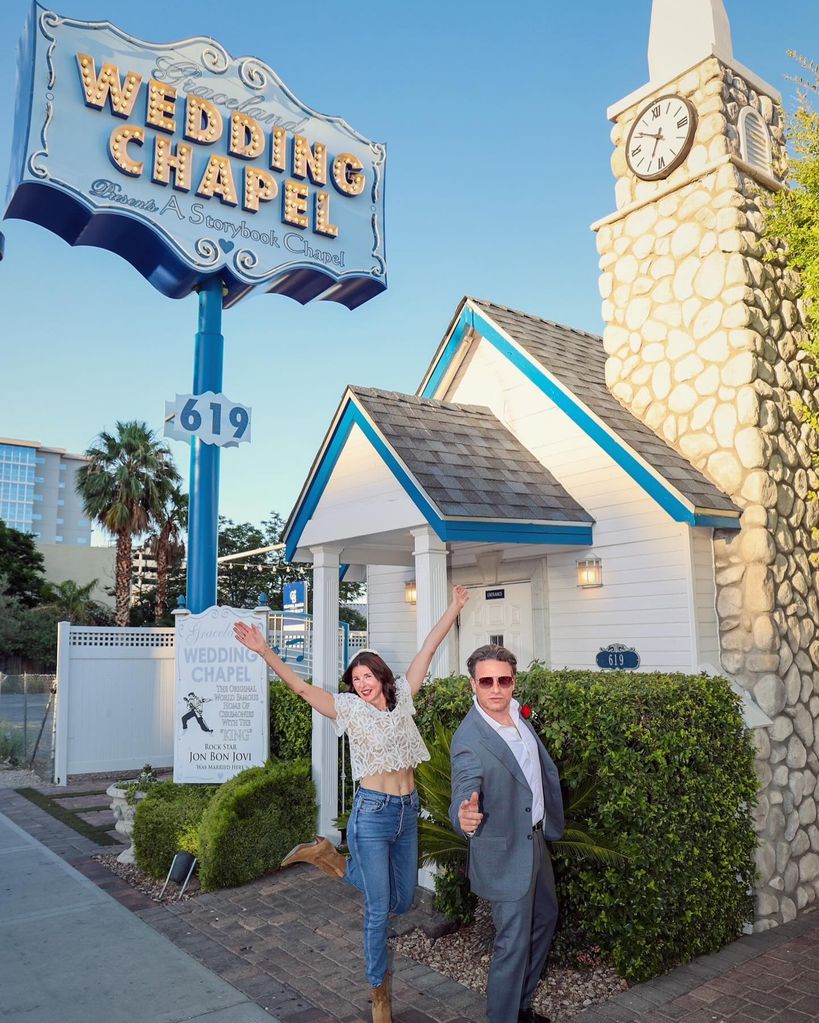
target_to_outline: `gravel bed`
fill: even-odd
[[[22,769],[11,768],[0,765],[0,789],[30,787],[42,784],[41,780],[33,771]]]
[[[134,864],[120,863],[117,859],[117,853],[112,854],[95,854],[90,858],[100,863],[135,889],[157,901],[165,880],[158,881],[143,872]],[[194,875],[181,899],[176,899],[182,886],[170,881],[165,891],[163,902],[178,901],[186,901],[202,894],[198,880]]]
[[[391,947],[398,953],[426,965],[471,989],[484,993],[494,939],[494,932],[489,905],[480,899],[474,923],[433,941],[418,929],[390,940]],[[616,993],[627,989],[628,985],[612,968],[600,962],[596,954],[588,954],[588,969],[573,969],[558,965],[550,965],[536,992],[532,1005],[535,1010],[550,1017],[556,1023],[561,1023],[576,1014],[607,999]]]

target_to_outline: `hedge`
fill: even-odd
[[[300,697],[295,694],[282,682],[274,679],[269,686],[270,758],[286,761],[311,758],[312,720],[310,706]]]
[[[315,793],[308,760],[297,760],[290,763],[270,761],[263,767],[247,769],[223,784],[209,803],[199,827],[200,862],[199,875],[201,885],[205,890],[243,884],[277,867],[293,846],[314,836],[316,815]]]
[[[619,844],[628,861],[620,867],[556,858],[557,887],[562,910],[559,939],[564,945],[598,945],[626,978],[639,982],[732,941],[752,917],[753,854],[756,842],[750,817],[756,794],[753,747],[742,721],[739,701],[724,679],[657,673],[554,671],[536,667],[518,675],[517,698],[533,708],[533,721],[569,787],[580,778],[594,776],[598,785],[582,821],[589,830]],[[466,677],[439,680],[424,688],[416,700],[418,727],[429,737],[433,720],[455,728],[473,701]]]
[[[153,785],[147,796],[138,803],[134,819],[133,838],[136,862],[139,868],[155,878],[165,879],[176,851],[184,850],[199,856],[198,828],[206,807],[219,787],[214,785],[181,785],[168,781]]]

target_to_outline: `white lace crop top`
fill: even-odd
[[[334,694],[336,716],[335,725],[339,736],[346,731],[349,739],[352,773],[355,780],[367,775],[413,767],[431,758],[413,719],[415,710],[409,683],[400,675],[396,680],[397,703],[393,711],[379,711],[351,691]]]

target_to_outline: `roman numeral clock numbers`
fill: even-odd
[[[689,101],[677,95],[666,95],[654,100],[639,112],[627,138],[626,151],[627,164],[632,173],[642,180],[654,180],[666,177],[684,162],[692,143],[696,128],[696,111]]]

